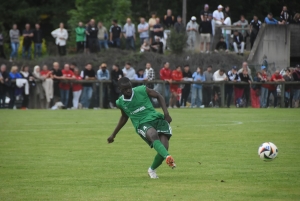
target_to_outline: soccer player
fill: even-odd
[[[156,155],[152,164],[148,170],[148,175],[154,179],[158,178],[156,170],[162,163],[166,158],[166,162],[172,169],[176,167],[174,160],[168,152],[169,140],[172,135],[172,130],[169,124],[172,120],[168,112],[164,99],[160,94],[153,90],[146,87],[145,85],[132,88],[132,85],[130,81],[126,76],[118,80],[118,86],[122,95],[116,102],[117,107],[121,110],[121,116],[117,125],[111,136],[107,139],[108,143],[112,143],[117,134],[120,130],[126,123],[129,117],[131,119],[132,123],[140,137],[152,148],[153,148],[157,151],[157,155]],[[164,113],[164,115],[156,111],[153,107],[149,97],[156,98],[160,104]]]

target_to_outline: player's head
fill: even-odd
[[[130,81],[127,77],[123,77],[119,79],[118,82],[118,86],[120,91],[122,95],[124,95],[125,98],[130,98],[132,94],[132,86]]]

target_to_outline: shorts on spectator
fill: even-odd
[[[201,38],[200,36],[200,41],[203,42],[210,43],[210,36],[211,38],[210,34],[200,34]]]

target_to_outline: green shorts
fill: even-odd
[[[147,132],[150,128],[154,128],[160,136],[160,134],[162,134],[166,135],[169,138],[169,140],[172,135],[172,129],[170,125],[166,120],[162,119],[157,119],[152,121],[140,124],[137,128],[137,132],[144,141],[152,148],[152,142],[151,142],[146,138],[146,134]]]

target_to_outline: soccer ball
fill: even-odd
[[[276,158],[276,157],[278,154],[278,149],[276,145],[271,142],[266,142],[262,144],[258,149],[258,154],[261,159],[265,161],[271,161]]]

